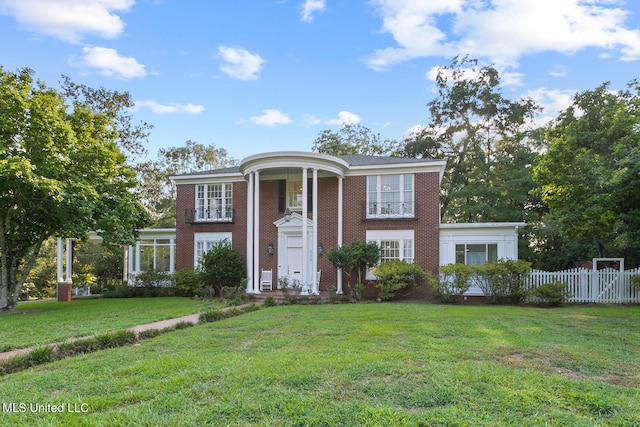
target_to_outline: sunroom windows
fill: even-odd
[[[233,220],[232,183],[217,183],[215,184],[200,184],[196,185],[195,215],[194,216],[195,221],[210,222],[230,222]]]
[[[367,177],[367,218],[413,218],[415,214],[414,185],[414,174],[408,174],[406,175],[376,175]]]
[[[472,244],[456,244],[455,251],[456,263],[478,265],[480,266],[490,262],[495,262],[498,258],[498,251],[496,243],[474,243]]]

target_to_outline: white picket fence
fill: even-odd
[[[621,271],[613,269],[606,269],[596,270],[579,268],[555,272],[546,272],[533,269],[527,281],[528,289],[534,289],[540,285],[557,281],[567,283],[570,296],[566,302],[591,303],[613,303],[617,304],[628,303],[640,303],[640,292],[631,285],[630,279],[632,275],[640,274],[640,268],[631,270]]]
[[[640,268],[631,270],[621,271],[613,269],[607,269],[595,270],[583,268],[577,268],[556,272],[549,272],[537,270],[532,270],[526,284],[529,290],[536,288],[542,284],[551,283],[555,281],[567,283],[570,296],[565,301],[580,303],[612,303],[616,304],[631,303],[640,303],[640,291],[632,286],[630,282],[630,276],[640,274]],[[475,284],[463,295],[468,296],[484,296],[482,289]]]

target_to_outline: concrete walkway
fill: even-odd
[[[198,323],[200,314],[189,315],[180,317],[136,326],[126,329],[137,334],[141,332],[154,329],[159,330],[169,327],[181,322],[188,322],[196,324]],[[18,349],[0,353],[0,360],[8,359],[12,357],[30,352],[35,347],[31,348]],[[80,337],[72,338],[64,342],[70,342],[81,339],[90,338],[88,335],[84,337]],[[223,311],[233,308],[242,308],[245,304],[234,307],[225,307],[220,309]],[[43,344],[46,345],[52,345],[54,346],[58,343]]]

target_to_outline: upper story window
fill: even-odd
[[[367,177],[367,218],[415,218],[414,180],[414,174],[406,175],[380,175]]]
[[[496,262],[498,258],[497,253],[497,244],[493,243],[483,243],[479,244],[456,244],[456,263],[467,264],[472,264],[480,266],[492,262]]]
[[[302,211],[303,196],[302,193],[302,180],[286,180],[286,187],[287,207],[292,211]]]
[[[196,193],[194,221],[219,221],[221,222],[232,221],[233,217],[232,190],[232,183],[218,183],[214,184],[196,184]]]

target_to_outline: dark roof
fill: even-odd
[[[368,155],[355,154],[351,155],[345,155],[335,156],[347,162],[351,166],[363,166],[386,165],[398,164],[431,162],[437,160],[431,159],[422,159],[398,157],[382,156],[374,156]]]
[[[414,163],[421,163],[438,161],[434,159],[423,159],[383,156],[376,156],[356,154],[349,155],[344,155],[334,156],[346,162],[350,166],[365,166],[388,165]],[[199,171],[176,175],[177,176],[212,175],[219,174],[240,173],[239,166],[230,167],[205,171]]]

